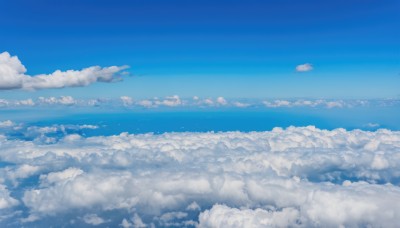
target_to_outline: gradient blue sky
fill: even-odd
[[[299,97],[322,98],[400,98],[400,0],[345,0],[325,1],[317,0],[223,1],[153,0],[129,1],[79,0],[61,1],[39,0],[32,1],[16,0],[10,1],[0,0],[0,52],[6,51],[18,56],[30,74],[50,73],[57,69],[79,69],[90,66],[130,65],[132,75],[122,82],[107,84],[100,83],[83,88],[73,88],[32,92],[20,91],[0,91],[1,98],[18,98],[65,95],[85,98],[92,97],[118,97],[124,95],[140,98],[178,94],[182,97],[200,96],[207,97],[223,96],[229,98],[284,98]],[[313,71],[302,73],[295,72],[295,66],[310,62],[314,67]]]

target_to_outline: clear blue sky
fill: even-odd
[[[400,0],[336,0],[332,1],[310,0],[219,1],[213,0],[194,1],[184,0],[134,0],[130,1],[78,0],[62,1],[38,0],[32,1],[16,0],[10,1],[0,0],[0,52],[6,51],[18,56],[30,74],[50,73],[57,69],[79,69],[90,66],[131,65],[130,71],[133,75],[122,82],[107,84],[97,84],[82,88],[44,90],[36,92],[0,91],[0,98],[13,98],[55,95],[69,95],[77,97],[116,97],[127,95],[140,98],[178,94],[183,97],[196,96],[220,96],[242,98],[298,97],[325,98],[375,98],[400,97]],[[314,68],[311,72],[295,73],[295,66],[310,62]]]

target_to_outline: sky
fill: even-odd
[[[245,1],[191,1],[171,0],[132,1],[114,0],[52,1],[48,0],[28,1],[19,0],[11,1],[0,0],[0,53],[7,51],[12,56],[17,56],[26,69],[26,75],[50,74],[55,71],[79,70],[93,66],[130,66],[120,80],[109,83],[91,83],[85,87],[78,87],[59,89],[39,89],[33,92],[28,89],[0,90],[0,97],[8,99],[24,99],[42,96],[72,96],[78,98],[117,98],[121,96],[129,96],[135,98],[147,98],[177,95],[181,97],[199,97],[252,98],[308,98],[343,99],[400,98],[400,29],[399,0],[322,1],[314,0],[292,1],[287,0],[259,1],[255,0]]]
[[[396,0],[240,0],[130,0],[72,0],[66,1],[34,0],[0,0],[0,227],[114,227],[133,228],[156,227],[257,227],[397,227],[400,214],[400,195],[400,1]]]

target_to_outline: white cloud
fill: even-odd
[[[134,101],[132,100],[134,99],[128,96],[121,96],[120,98],[124,106],[130,106],[132,105]]]
[[[343,129],[323,130],[310,126],[304,127],[275,128],[271,131],[262,132],[176,133],[131,135],[127,133],[111,136],[82,137],[76,134],[70,134],[49,144],[38,140],[18,140],[0,136],[0,160],[14,165],[0,168],[0,182],[4,187],[8,211],[19,202],[28,210],[24,214],[36,219],[36,223],[57,217],[62,220],[63,215],[73,215],[75,210],[79,219],[83,214],[98,215],[111,226],[121,225],[127,227],[151,225],[171,225],[196,224],[200,211],[199,226],[240,226],[247,223],[257,226],[295,226],[302,227],[325,226],[331,227],[348,226],[395,226],[400,215],[400,205],[392,203],[400,200],[399,175],[400,132],[381,129],[373,132],[357,130],[347,131]],[[33,175],[39,175],[38,182],[32,182],[29,188],[22,189],[14,188],[11,179],[22,183]],[[108,216],[121,212],[122,216]],[[22,196],[12,191],[22,191]],[[16,197],[11,202],[8,197]]]
[[[142,108],[158,108],[162,107],[173,108],[181,107],[192,108],[217,108],[221,107],[252,108],[266,107],[269,108],[290,108],[295,107],[342,108],[367,107],[400,106],[399,102],[383,100],[335,100],[313,99],[293,99],[287,100],[283,99],[269,100],[247,100],[244,102],[237,100],[231,100],[228,102],[225,98],[221,97],[215,98],[217,99],[207,98],[203,99],[196,97],[197,99],[190,98],[186,99],[176,95],[163,98],[153,98],[134,101],[133,98],[127,96],[123,96],[117,99],[108,98],[110,99],[101,98],[103,99],[77,99],[71,96],[49,97],[40,97],[36,99],[30,98],[19,100],[14,100],[0,99],[0,108],[16,109],[21,108],[32,108],[44,106],[46,107],[57,106],[68,106],[84,108],[87,107],[94,107],[92,108],[103,107],[114,108],[119,107]]]
[[[132,218],[131,218],[129,222],[128,220],[124,218],[121,223],[120,226],[122,226],[124,228],[144,228],[148,226],[145,224],[137,213],[135,213]]]
[[[216,101],[219,105],[227,105],[228,103],[224,97],[218,97]]]
[[[60,96],[59,98],[53,97],[49,97],[47,98],[43,97],[39,97],[38,99],[38,103],[43,104],[53,105],[55,104],[68,105],[72,105],[77,104],[77,102],[73,97],[69,96]]]
[[[204,99],[203,103],[204,101],[204,104],[211,106],[215,103],[214,102],[212,99],[208,98],[206,99]]]
[[[43,97],[39,97],[38,100],[40,104],[51,104],[49,105],[57,104],[72,105],[76,103],[75,99],[73,97],[69,96],[62,96],[58,98],[54,97],[49,97],[47,98]]]
[[[364,126],[371,128],[376,128],[380,127],[380,124],[376,123],[368,123]]]
[[[216,204],[209,210],[202,212],[199,216],[199,228],[205,227],[213,227],[217,228],[230,227],[250,227],[254,228],[261,227],[287,227],[298,226],[295,222],[300,220],[300,213],[297,209],[293,208],[285,208],[281,211],[269,211],[259,208],[254,210],[250,209],[245,209],[231,208],[224,205],[220,205]]]
[[[199,210],[200,212],[201,208],[197,203],[198,202],[193,201],[195,202],[193,202],[186,207],[186,210],[193,211]]]
[[[232,103],[233,105],[233,106],[241,108],[245,108],[251,106],[251,104],[240,102],[237,101]]]
[[[57,70],[51,74],[43,74],[32,76],[25,74],[27,70],[16,56],[11,56],[8,52],[0,53],[0,90],[17,89],[35,90],[57,88],[86,86],[96,82],[111,82],[115,80],[127,66],[117,67],[119,66],[104,67],[104,68],[97,66],[88,67],[78,71],[76,70],[71,70],[63,71]]]
[[[15,105],[18,106],[34,106],[35,104],[35,102],[30,98],[25,100],[20,100],[16,101]]]
[[[4,120],[6,121],[1,121],[0,124],[0,128],[6,128],[11,127],[15,125],[15,123],[10,120]]]
[[[26,76],[25,77],[26,68],[24,67],[16,56],[12,56],[7,52],[2,52],[4,53],[0,53],[0,89],[13,89],[22,88],[23,84],[23,81]]]
[[[10,196],[10,193],[5,185],[1,184],[0,185],[0,213],[2,209],[6,209],[12,207],[13,207],[19,204],[19,202],[14,198]]]
[[[313,70],[313,68],[312,64],[308,63],[304,63],[306,64],[303,64],[296,66],[296,71],[299,72],[307,72]]]
[[[88,224],[96,226],[102,224],[106,222],[104,219],[95,214],[86,214],[83,218],[84,222]]]
[[[136,103],[140,106],[142,106],[148,108],[153,107],[154,105],[154,103],[150,100],[141,100]]]
[[[182,102],[179,96],[177,95],[173,95],[175,96],[170,96],[165,98],[164,100],[160,101],[157,100],[155,103],[158,105],[163,105],[171,107],[182,105]]]
[[[350,101],[346,102],[342,100],[333,100],[335,101],[329,100],[320,100],[322,99],[314,100],[305,100],[301,99],[299,100],[295,100],[291,101],[287,100],[283,100],[263,101],[264,105],[269,108],[281,108],[302,107],[314,107],[335,108],[343,108],[345,107],[350,108],[356,106],[360,106],[360,104],[356,101],[348,100]]]

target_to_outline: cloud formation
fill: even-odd
[[[306,64],[301,64],[297,66],[296,67],[296,71],[299,72],[307,72],[313,70],[313,68],[312,64],[308,63],[304,63]]]
[[[400,162],[400,132],[381,129],[374,132],[357,130],[349,131],[344,129],[324,130],[310,126],[306,127],[275,128],[270,132],[230,132],[142,134],[136,135],[126,133],[110,136],[85,137],[78,132],[60,135],[56,140],[45,140],[46,137],[55,137],[49,133],[37,134],[38,138],[26,139],[11,138],[4,132],[0,137],[0,160],[5,164],[0,170],[0,198],[2,214],[9,216],[0,221],[4,225],[17,221],[39,226],[50,224],[61,226],[71,226],[70,220],[74,220],[74,226],[82,226],[86,224],[130,227],[159,226],[241,227],[245,224],[252,224],[252,227],[281,226],[301,227],[378,226],[389,227],[397,225],[400,214],[400,205],[393,203],[400,200],[400,176],[398,169]],[[6,122],[6,126],[19,126]]]
[[[400,106],[400,100],[396,99],[354,100],[349,100],[302,99],[292,99],[288,100],[284,99],[267,100],[253,99],[228,99],[223,97],[211,98],[201,98],[196,96],[193,98],[182,98],[176,95],[160,98],[159,97],[144,99],[135,99],[129,96],[122,96],[117,99],[108,98],[86,99],[80,99],[70,96],[46,97],[30,98],[19,100],[0,99],[0,109],[3,108],[11,109],[24,108],[69,106],[74,107],[106,107],[131,109],[138,108],[145,109],[168,108],[230,108],[228,107],[237,108],[299,108],[303,107],[310,108],[342,108],[365,107],[379,107]]]
[[[80,87],[89,85],[96,82],[111,82],[116,80],[123,72],[121,72],[129,67],[125,66],[118,66],[104,67],[94,66],[82,69],[83,70],[71,70],[63,71],[57,70],[51,74],[43,74],[31,76],[25,74],[27,70],[23,64],[20,61],[17,56],[11,56],[8,52],[0,53],[0,90],[22,89],[31,90],[49,89],[69,87]]]

